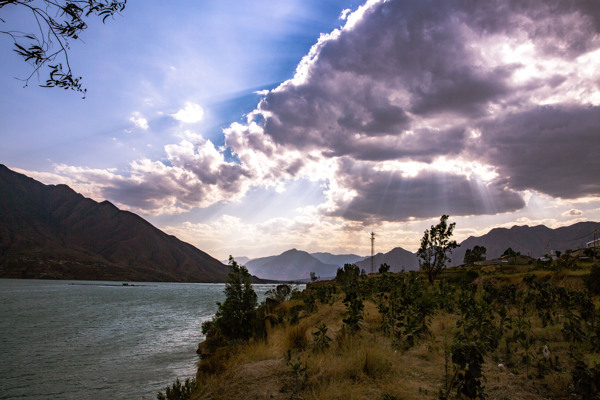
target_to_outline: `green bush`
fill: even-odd
[[[593,294],[598,295],[600,294],[600,264],[593,265],[589,275],[585,277],[584,281],[587,289]]]
[[[228,275],[225,290],[226,300],[222,303],[217,303],[218,309],[214,318],[214,327],[224,336],[229,340],[249,340],[252,336],[256,321],[257,296],[250,282],[250,275],[246,268],[237,264],[231,256],[229,262],[231,268]]]
[[[166,388],[166,394],[159,392],[157,396],[157,400],[186,400],[190,399],[193,392],[197,386],[196,380],[187,378],[182,386],[181,382],[177,378],[170,388],[168,385]]]

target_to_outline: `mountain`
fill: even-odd
[[[240,256],[238,257],[234,257],[234,260],[240,265],[244,265],[244,267],[249,260],[250,262],[250,258],[244,256]],[[229,261],[230,260],[223,260],[222,263],[228,265]]]
[[[161,231],[140,217],[130,212],[120,210],[108,201],[98,202],[78,194],[66,185],[46,185],[0,165],[0,278],[35,278],[105,280],[166,281],[201,282],[224,282],[228,269],[222,263],[191,245]]]
[[[404,269],[405,271],[416,270],[418,269],[418,262],[415,254],[400,247],[397,247],[384,254],[380,253],[375,254],[373,260],[374,272],[378,272],[380,265],[386,263],[391,266],[390,272],[398,272]],[[367,257],[355,264],[368,273],[371,273],[371,257]]]
[[[600,231],[600,222],[579,222],[574,225],[552,229],[542,225],[532,227],[526,226],[514,226],[509,229],[505,228],[495,228],[483,236],[477,237],[470,237],[462,242],[460,247],[454,250],[453,257],[456,265],[462,264],[466,250],[472,248],[476,245],[487,247],[487,259],[499,258],[508,247],[522,254],[537,258],[557,250],[564,252],[565,250],[585,247],[585,243],[593,240],[593,231]]]
[[[335,276],[338,266],[333,264],[326,264],[304,251],[293,249],[285,252],[277,256],[271,256],[250,260],[245,264],[251,274],[263,279],[282,280],[295,280],[308,279],[310,276],[310,272],[315,272],[317,276],[326,277]]]
[[[325,264],[331,264],[339,266],[337,267],[342,267],[346,264],[352,264],[364,259],[365,257],[354,254],[349,254],[335,255],[330,253],[322,252],[318,252],[316,253],[311,253],[311,257],[312,256],[320,261]]]

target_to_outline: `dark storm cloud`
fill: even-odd
[[[489,117],[491,105],[503,107],[529,100],[528,91],[544,86],[555,87],[567,79],[558,72],[547,79],[533,77],[527,84],[513,82],[513,74],[526,66],[519,60],[506,64],[498,64],[487,52],[487,39],[494,40],[493,35],[501,35],[518,43],[533,40],[541,52],[566,60],[573,59],[591,47],[598,12],[585,2],[562,1],[452,1],[438,2],[390,1],[374,5],[353,28],[344,30],[336,38],[321,42],[303,83],[285,84],[265,97],[257,109],[264,114],[264,132],[277,143],[302,149],[320,149],[329,156],[350,155],[358,159],[396,159],[400,157],[418,157],[421,145],[425,156],[431,156],[430,135],[418,135],[411,140],[410,152],[397,151],[398,137],[422,127],[424,119],[443,119],[446,126]],[[364,138],[378,137],[378,142],[365,145]],[[439,147],[439,154],[448,154],[448,147]],[[439,121],[431,121],[428,125],[439,125]],[[379,149],[380,155],[372,156]]]
[[[403,177],[401,173],[396,171],[373,171],[372,166],[365,163],[358,165],[347,160],[340,163],[340,175],[346,177],[340,183],[351,187],[358,194],[352,200],[331,214],[353,220],[370,222],[375,221],[404,221],[410,218],[427,218],[447,213],[454,215],[471,215],[492,214],[517,210],[525,205],[521,197],[513,191],[507,189],[502,182],[486,183],[451,173],[428,171],[423,171],[413,177]]]
[[[529,111],[511,115],[486,124],[482,128],[482,139],[476,150],[485,161],[495,165],[500,175],[509,177],[511,188],[518,190],[534,189],[555,197],[572,198],[600,195],[600,157],[598,153],[600,146],[600,107],[565,105],[556,105],[535,108]]]
[[[337,197],[330,199],[339,208],[331,213],[353,220],[404,220],[410,217],[426,218],[446,213],[457,215],[494,214],[522,208],[525,204],[515,191],[533,189],[554,196],[571,198],[600,193],[595,173],[600,166],[593,152],[599,144],[597,108],[586,106],[600,89],[598,73],[583,70],[586,62],[578,57],[593,57],[591,51],[600,48],[598,32],[600,13],[590,2],[573,0],[407,1],[396,0],[370,4],[356,14],[341,31],[322,38],[300,65],[296,77],[266,95],[254,113],[257,130],[232,129],[227,141],[237,154],[267,148],[271,152],[298,151],[343,160],[333,178],[340,189],[357,194],[349,204]],[[381,172],[379,163],[392,160],[431,163],[441,156],[447,159],[478,160],[499,175],[493,181],[426,168],[416,176],[396,171]],[[539,107],[540,103],[562,102],[571,106]],[[303,168],[291,168],[289,174],[300,173]]]

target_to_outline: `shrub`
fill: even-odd
[[[218,309],[214,319],[214,327],[220,331],[228,340],[247,340],[252,337],[253,329],[256,325],[256,318],[257,296],[250,282],[250,275],[245,267],[238,265],[231,256],[229,262],[231,268],[227,277],[227,281],[225,289],[226,298],[223,303],[217,303]]]
[[[593,265],[589,275],[586,276],[584,280],[586,288],[594,295],[600,295],[600,264]]]
[[[313,338],[313,351],[318,352],[323,351],[330,346],[331,338],[327,334],[328,327],[323,323],[319,326],[318,326],[316,331],[312,332]]]
[[[296,325],[288,328],[286,332],[285,341],[285,346],[287,350],[296,350],[301,351],[305,349],[308,344],[308,340],[306,335],[307,327],[303,325]]]
[[[186,379],[183,385],[181,383],[177,378],[170,388],[168,385],[166,388],[166,394],[159,392],[157,396],[157,400],[186,400],[190,399],[193,392],[197,388],[196,379]]]

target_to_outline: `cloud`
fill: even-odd
[[[175,214],[188,211],[194,207],[204,207],[221,202],[237,201],[242,198],[251,185],[252,174],[239,163],[225,161],[223,153],[215,148],[211,141],[200,139],[197,134],[192,136],[199,142],[194,144],[184,139],[180,143],[164,146],[167,157],[165,162],[142,159],[131,162],[126,173],[118,173],[114,170],[106,170],[62,165],[58,165],[54,168],[59,175],[66,176],[81,185],[94,187],[93,193],[98,197],[110,199],[123,207],[146,215]]]
[[[483,123],[480,128],[483,133],[472,154],[495,166],[500,175],[510,177],[510,187],[517,190],[533,189],[557,197],[569,199],[590,196],[600,196],[600,181],[598,177],[600,162],[596,149],[600,148],[600,136],[598,131],[600,124],[600,106],[559,104],[559,105],[535,107],[529,110],[504,116],[495,120]]]
[[[143,130],[148,130],[149,127],[147,119],[139,112],[134,112],[132,116],[130,117],[130,121],[133,122],[136,127]]]
[[[354,220],[404,220],[408,218],[427,218],[447,212],[462,215],[495,214],[519,209],[526,205],[517,191],[533,190],[564,198],[599,195],[599,187],[594,175],[599,166],[591,151],[599,145],[597,136],[600,78],[600,44],[598,11],[579,1],[550,2],[538,1],[524,3],[500,1],[478,2],[450,1],[431,8],[427,2],[391,1],[370,1],[348,16],[346,26],[320,38],[299,65],[294,78],[265,94],[257,109],[248,116],[248,125],[237,124],[225,132],[227,144],[251,170],[262,169],[262,174],[289,180],[307,171],[311,164],[332,160],[338,167],[326,177],[331,200],[321,208],[327,214]],[[478,160],[486,170],[493,171],[494,179],[482,179],[445,170],[440,160]],[[411,175],[401,169],[384,171],[384,166],[396,161],[425,163],[430,168]],[[270,157],[297,152],[308,156],[296,157],[298,168],[275,166]]]
[[[217,150],[212,143],[190,134],[183,134],[179,143],[165,146],[165,159],[159,162],[147,159],[132,161],[128,171],[104,181],[103,193],[119,201],[154,213],[202,207],[225,201],[240,200],[251,187],[274,187],[281,191],[291,180],[304,179],[323,182],[327,201],[316,209],[326,217],[345,220],[352,226],[365,223],[434,218],[446,212],[455,215],[491,215],[523,209],[525,194],[531,191],[565,199],[600,196],[597,174],[600,164],[594,150],[600,147],[600,11],[583,0],[484,1],[454,0],[436,3],[396,0],[370,0],[353,13],[343,12],[345,26],[323,35],[300,62],[293,78],[272,90],[260,92],[263,98],[244,123],[235,122],[223,131],[225,148]],[[188,101],[172,118],[191,125],[202,120],[204,109]]]
[[[204,115],[204,111],[200,105],[190,102],[186,102],[184,108],[181,109],[174,114],[171,114],[172,117],[181,122],[188,124],[193,124],[201,121]]]
[[[563,212],[561,215],[565,217],[569,217],[580,216],[584,214],[584,212],[580,210],[576,209],[571,209],[571,210]]]
[[[404,176],[400,170],[376,171],[371,163],[356,163],[343,159],[339,164],[338,185],[352,195],[345,197],[336,196],[333,202],[337,203],[328,214],[352,220],[368,222],[393,221],[404,221],[416,218],[421,219],[446,213],[454,215],[473,215],[502,213],[516,210],[525,206],[523,199],[516,193],[507,188],[505,182],[501,181],[486,182],[474,176],[470,178],[464,175],[433,170],[422,170],[415,176]]]

